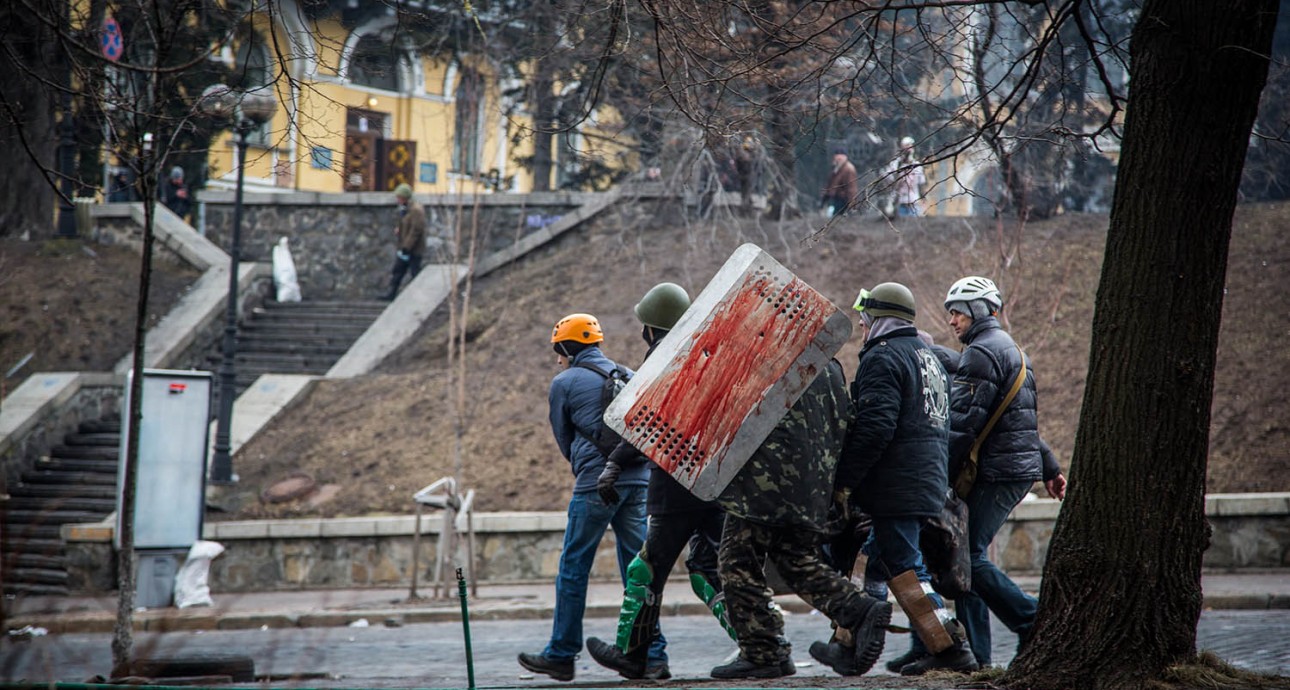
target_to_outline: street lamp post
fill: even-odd
[[[223,120],[234,119],[237,140],[236,157],[237,174],[236,179],[234,213],[230,253],[230,266],[225,325],[222,346],[222,361],[219,372],[220,387],[218,416],[213,458],[211,462],[210,481],[217,484],[233,484],[237,479],[232,467],[230,435],[232,414],[236,385],[235,367],[238,294],[243,188],[247,138],[250,132],[271,119],[276,109],[276,100],[266,91],[236,92],[224,85],[213,85],[203,93],[199,106],[204,113],[214,118]]]

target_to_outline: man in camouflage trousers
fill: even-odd
[[[775,678],[795,674],[790,645],[783,635],[783,617],[772,605],[772,593],[762,568],[768,558],[794,592],[855,636],[855,671],[860,674],[870,669],[882,652],[892,605],[868,596],[821,560],[820,549],[832,498],[834,475],[845,438],[850,406],[841,365],[835,359],[828,364],[717,500],[727,513],[719,555],[719,566],[731,624],[737,633],[740,653],[735,661],[712,669],[711,676],[724,679]]]

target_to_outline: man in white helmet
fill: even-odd
[[[920,163],[914,155],[915,140],[907,135],[900,140],[898,155],[888,165],[884,171],[887,181],[892,187],[892,199],[888,216],[893,212],[899,217],[916,217],[922,215],[921,199],[923,195],[922,188],[927,182]]]
[[[951,387],[949,456],[950,484],[964,493],[963,468],[976,467],[975,479],[964,497],[969,513],[968,539],[971,559],[971,593],[955,600],[956,615],[965,629],[977,662],[983,667],[991,664],[990,611],[1026,644],[1033,628],[1038,600],[1024,592],[988,558],[987,549],[1008,515],[1036,481],[1043,480],[1054,498],[1063,493],[1065,481],[1058,470],[1051,478],[1046,470],[1037,423],[1037,398],[1033,370],[1014,340],[1000,325],[996,317],[1002,306],[1002,295],[992,280],[970,275],[952,284],[944,301],[952,329],[964,347]],[[927,652],[914,648],[908,655],[910,661],[899,670],[903,675],[917,675],[937,667],[934,655],[915,658]]]

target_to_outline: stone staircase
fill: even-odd
[[[48,456],[40,459],[32,470],[24,473],[16,485],[9,487],[8,498],[0,504],[3,520],[0,524],[0,554],[4,594],[66,594],[67,574],[59,528],[64,524],[100,522],[115,510],[120,431],[120,420],[115,418],[82,423],[76,432],[65,436],[64,443],[53,447]]]
[[[237,390],[239,394],[247,388],[262,374],[325,374],[349,349],[389,304],[381,301],[308,301],[289,303],[266,301],[263,305],[246,314],[238,329],[235,365]],[[218,349],[209,356],[210,370],[218,374],[222,356]]]

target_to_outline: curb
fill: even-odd
[[[137,632],[161,633],[206,630],[230,630],[344,627],[364,618],[371,624],[395,627],[406,624],[455,622],[460,620],[460,608],[454,603],[437,606],[407,607],[384,607],[302,613],[258,611],[220,613],[207,609],[157,609],[135,613],[133,629]],[[45,628],[49,634],[89,633],[111,633],[115,624],[115,613],[103,612],[52,615],[28,614],[15,616],[5,621],[5,627],[14,630],[27,626]],[[1204,597],[1203,608],[1207,610],[1290,610],[1290,594],[1225,594]],[[491,603],[470,612],[470,620],[481,621],[550,619],[553,614],[553,606],[524,602]],[[699,601],[664,605],[662,615],[708,615],[709,609]],[[616,618],[619,614],[619,606],[612,604],[588,604],[583,615],[587,618]],[[795,614],[810,614],[814,609],[796,597],[779,597],[775,599],[784,611]]]

